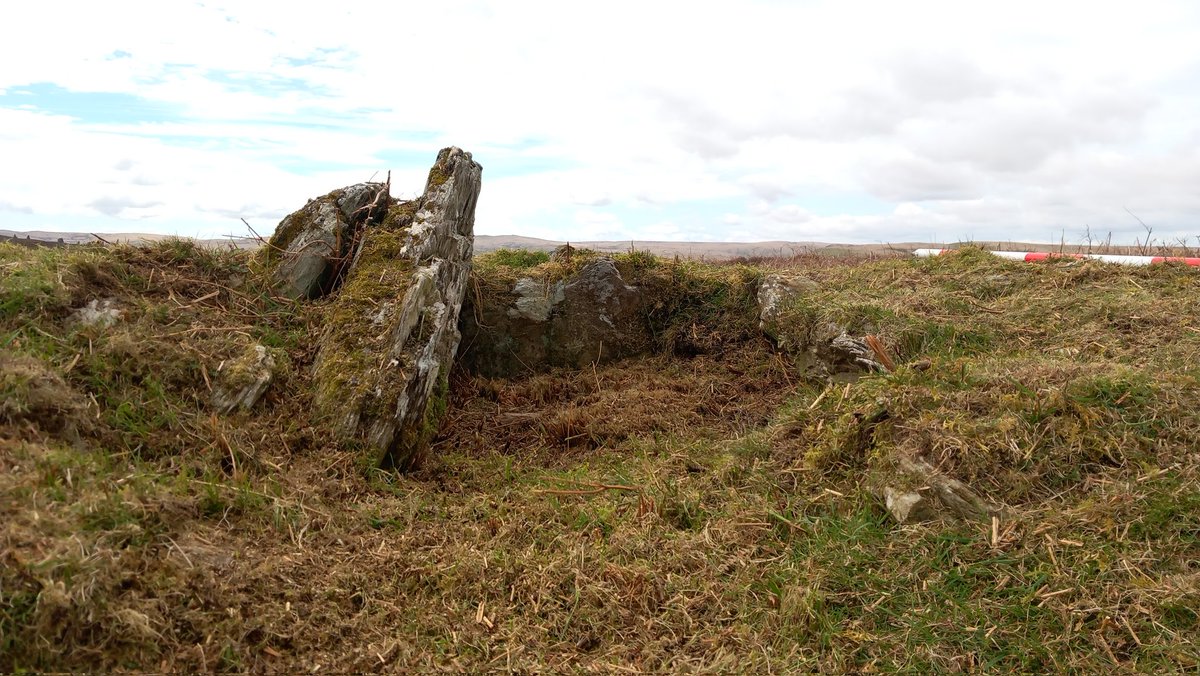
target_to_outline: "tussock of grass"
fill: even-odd
[[[508,381],[455,374],[446,425],[425,468],[411,476],[361,469],[356,449],[337,444],[312,409],[312,341],[327,308],[275,299],[248,255],[169,242],[149,248],[30,250],[0,247],[0,670],[312,670],[450,669],[795,671],[812,670],[1178,671],[1200,667],[1200,491],[1196,472],[1200,275],[1183,267],[1123,268],[1088,262],[1008,263],[973,249],[939,259],[807,264],[802,273],[821,285],[784,312],[786,330],[799,333],[828,320],[878,337],[897,369],[835,386],[808,381],[755,331],[752,293],[771,263],[712,266],[628,254],[618,258],[623,275],[653,289],[660,301],[647,316],[663,337],[662,349],[647,358]],[[1000,522],[893,526],[873,492],[895,478],[893,461],[911,452],[1009,508]],[[280,351],[291,365],[252,414],[214,416],[205,379],[256,342]],[[484,301],[520,275],[560,280],[590,255],[580,251],[535,263],[523,256],[481,258],[476,278]],[[125,318],[108,329],[76,325],[71,310],[101,298],[114,298]]]
[[[533,251],[521,249],[512,249],[502,248],[479,257],[484,263],[514,269],[521,269],[532,268],[550,261],[550,254],[542,251]]]

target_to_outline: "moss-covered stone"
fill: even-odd
[[[446,149],[439,154],[424,195],[413,201],[390,204],[388,210],[358,236],[344,280],[327,309],[326,327],[314,368],[317,408],[347,438],[364,440],[372,464],[406,469],[419,462],[444,413],[448,379],[460,336],[457,325],[470,266],[473,237],[474,205],[479,191],[481,170],[461,149]]]
[[[320,297],[334,290],[342,278],[356,243],[365,229],[382,220],[393,202],[384,184],[363,183],[336,190],[309,202],[302,208],[286,217],[277,228],[261,255],[262,266],[284,294],[297,299]]]
[[[371,401],[381,384],[377,382],[387,366],[387,327],[392,315],[397,312],[412,281],[413,265],[401,257],[407,232],[402,228],[381,228],[369,233],[354,269],[342,286],[335,301],[327,309],[325,334],[315,373],[317,402],[325,413],[331,416],[346,433],[357,425],[359,415],[353,409],[373,406]]]
[[[248,346],[237,358],[225,362],[218,373],[219,381],[213,391],[211,399],[214,406],[223,413],[230,413],[239,408],[246,411],[251,409],[274,380],[278,368],[287,361],[287,355],[283,350],[270,348],[256,344]]]
[[[495,252],[478,257],[464,327],[467,348],[461,358],[471,370],[497,378],[561,367],[579,367],[655,351],[688,356],[719,352],[724,344],[757,339],[758,306],[755,295],[763,272],[746,266],[704,265],[689,261],[667,261],[642,252],[629,252],[602,259],[597,253],[577,248],[569,257],[564,255],[528,268],[512,264],[533,257]],[[588,281],[598,267],[614,271],[607,279]]]

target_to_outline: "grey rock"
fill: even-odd
[[[866,372],[884,370],[871,349],[862,338],[850,335],[844,326],[828,322],[818,322],[809,326],[799,321],[787,322],[787,307],[798,299],[819,291],[819,285],[810,279],[796,275],[772,274],[765,277],[761,283],[757,295],[759,310],[759,328],[773,340],[779,349],[794,354],[802,368],[810,378],[839,382],[853,381]]]
[[[465,348],[461,360],[471,371],[492,377],[508,377],[558,367],[581,368],[646,353],[653,347],[652,337],[644,319],[646,299],[640,289],[627,283],[611,259],[600,258],[585,265],[571,277],[551,284],[528,278],[517,280],[506,302],[494,306],[476,307],[464,315]]]
[[[101,300],[91,300],[83,307],[77,309],[73,315],[74,320],[85,325],[92,325],[106,328],[118,322],[122,316],[122,312],[118,307],[114,299],[105,299]]]
[[[844,362],[856,364],[869,371],[882,371],[886,369],[876,360],[874,351],[868,346],[864,340],[850,336],[843,328],[838,335],[829,341],[829,348],[840,355]]]
[[[214,387],[211,397],[212,406],[225,415],[239,408],[243,411],[249,411],[259,400],[266,391],[274,379],[277,366],[275,355],[264,346],[255,344],[235,361],[223,364],[218,374],[218,382]]]
[[[365,439],[376,463],[406,469],[420,462],[444,415],[449,375],[461,337],[458,322],[471,266],[474,214],[481,186],[482,169],[466,151],[456,148],[442,149],[429,175],[424,194],[416,200],[402,204],[388,203],[387,217],[380,223],[371,222],[362,230],[352,253],[352,265],[330,306],[331,316],[316,357],[317,404],[344,436]]]
[[[917,491],[902,491],[886,486],[883,490],[883,497],[887,511],[898,524],[906,524],[936,519],[936,511],[927,498]]]
[[[575,278],[568,281],[563,288],[563,300],[549,347],[553,363],[579,367],[605,360],[616,360],[644,352],[651,346],[649,333],[642,321],[643,298],[639,288],[627,285],[611,259],[599,259],[583,267]]]
[[[759,328],[770,337],[782,348],[787,349],[789,336],[781,329],[780,319],[787,304],[797,298],[816,292],[820,288],[817,283],[807,278],[795,275],[772,274],[766,276],[761,282],[757,295],[760,312]]]
[[[872,371],[883,371],[884,367],[875,360],[874,353],[863,339],[850,335],[843,326],[828,321],[807,327],[798,327],[780,347],[793,354],[798,364],[809,378],[834,382],[851,382]]]
[[[564,288],[565,284],[561,281],[556,283],[549,288],[533,279],[525,278],[517,281],[514,286],[513,292],[516,297],[511,308],[506,311],[510,317],[527,319],[536,322],[544,322],[548,320],[554,307],[565,299]]]
[[[379,218],[391,202],[386,183],[361,183],[337,190],[309,202],[302,208],[283,219],[268,244],[266,255],[273,268],[272,275],[282,293],[294,299],[319,297],[332,290],[338,270],[344,267],[357,236],[367,221]]]
[[[894,485],[885,485],[880,492],[889,512],[898,523],[933,520],[944,516],[973,521],[985,521],[1004,515],[1004,507],[988,500],[965,484],[944,474],[919,457],[899,456],[894,467],[900,471],[889,478],[894,481],[899,479],[903,485],[919,485],[932,494],[927,497],[918,491],[898,488]]]

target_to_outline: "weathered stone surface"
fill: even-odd
[[[845,328],[833,323],[826,322],[816,324],[797,334],[781,347],[786,350],[794,353],[799,366],[808,377],[833,382],[852,382],[868,372],[885,370],[883,366],[876,361],[874,353],[863,339],[849,335]]]
[[[236,360],[223,364],[211,396],[212,405],[222,413],[227,414],[239,408],[244,411],[250,410],[267,390],[274,378],[277,366],[276,358],[265,346],[255,344]]]
[[[572,277],[550,284],[527,278],[518,280],[505,303],[472,308],[464,317],[465,342],[462,360],[472,371],[493,377],[506,377],[556,367],[580,368],[647,352],[652,348],[652,338],[644,319],[645,299],[639,289],[626,282],[611,259],[602,258],[586,264]]]
[[[274,268],[272,273],[281,292],[292,298],[314,298],[332,291],[339,270],[344,267],[359,232],[371,220],[380,218],[391,202],[387,185],[380,183],[361,183],[338,190],[313,200],[282,220],[268,244],[267,255]]]
[[[522,318],[536,322],[546,322],[555,306],[565,299],[564,283],[559,282],[549,287],[532,279],[526,278],[517,281],[514,286],[513,293],[516,297],[511,308],[507,310],[508,317]]]
[[[757,298],[760,310],[759,317],[759,328],[771,338],[783,349],[788,349],[790,336],[782,328],[779,321],[785,304],[798,297],[813,293],[819,289],[817,283],[807,278],[795,275],[770,274],[764,277],[759,287]]]
[[[786,312],[789,304],[819,290],[819,286],[813,281],[801,276],[773,274],[765,277],[760,286],[757,296],[759,307],[760,327],[776,344],[778,348],[795,355],[801,367],[809,377],[838,382],[852,381],[869,371],[881,371],[885,368],[877,361],[874,352],[862,338],[851,336],[844,327],[827,321],[810,324],[788,322]]]
[[[550,346],[551,362],[579,367],[595,363],[605,358],[618,359],[646,351],[651,345],[648,332],[643,325],[642,314],[643,298],[638,288],[628,285],[611,260],[601,259],[584,266],[575,278],[564,285],[561,309]]]
[[[445,411],[449,374],[460,339],[458,322],[471,265],[474,213],[481,185],[482,169],[468,153],[454,147],[441,150],[420,199],[402,203],[388,202],[386,215],[380,223],[368,222],[357,238],[349,271],[330,306],[328,320],[315,363],[318,407],[345,436],[363,439],[372,451],[373,461],[403,469],[419,463]]]
[[[898,524],[906,524],[936,519],[936,511],[930,503],[929,499],[917,491],[902,491],[889,487],[885,487],[882,492],[887,511]]]
[[[122,312],[117,305],[115,299],[104,299],[102,300],[91,300],[83,307],[77,309],[73,314],[74,320],[85,325],[97,325],[103,328],[110,326],[118,322],[122,317]]]
[[[895,469],[900,471],[890,478],[897,483],[893,485],[885,485],[880,492],[888,511],[899,524],[932,520],[945,516],[974,521],[988,521],[994,516],[1001,516],[1004,511],[1002,506],[994,504],[981,496],[965,484],[944,474],[921,458],[901,455],[895,461]],[[898,484],[920,486],[920,490],[898,488]],[[921,490],[929,491],[929,495],[921,495]]]
[[[817,340],[810,340],[810,352],[819,355],[834,379],[840,374],[869,371],[882,371],[886,370],[877,360],[874,352],[863,339],[849,335],[843,327],[831,323],[826,325],[824,334],[814,332],[809,335]]]

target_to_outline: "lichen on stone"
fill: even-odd
[[[314,366],[317,408],[346,438],[363,440],[372,453],[371,463],[407,468],[419,460],[445,410],[446,379],[460,339],[458,319],[471,263],[474,209],[480,185],[481,169],[468,154],[454,148],[441,151],[424,195],[413,201],[390,203],[357,237],[344,280],[327,307],[326,328]]]

